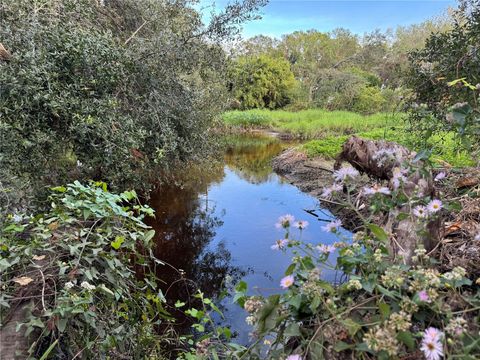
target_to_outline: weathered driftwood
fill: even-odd
[[[394,175],[394,169],[400,167],[416,155],[402,146],[393,142],[366,140],[353,136],[343,144],[342,151],[339,155],[335,164],[336,170],[340,167],[343,161],[349,162],[354,167],[361,172],[378,179],[390,180],[390,186],[393,187]],[[406,263],[410,262],[415,250],[421,243],[428,252],[435,247],[439,240],[441,221],[440,217],[427,224],[427,231],[422,231],[424,226],[411,216],[398,219],[399,214],[404,213],[410,214],[410,204],[405,204],[390,211],[386,223],[381,225],[390,233],[390,249],[392,256],[403,258]],[[422,193],[426,196],[434,197],[435,191],[431,173],[416,171],[412,174],[405,176],[402,189],[408,197],[415,193]],[[386,159],[378,154],[384,153],[392,155]]]
[[[0,44],[0,60],[6,61],[10,60],[12,56],[11,55],[5,48],[1,42]]]

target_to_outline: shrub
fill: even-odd
[[[368,86],[361,89],[354,101],[352,109],[357,112],[364,114],[373,114],[378,112],[382,110],[385,104],[385,100],[380,89],[375,87],[370,87]]]
[[[22,312],[17,328],[22,330],[17,336],[21,339],[32,334],[35,341],[29,351],[31,355],[41,356],[52,343],[56,353],[63,354],[69,358],[81,353],[83,357],[105,356],[116,352],[136,358],[144,358],[161,352],[159,346],[161,337],[156,334],[154,327],[169,322],[156,277],[150,269],[159,261],[151,255],[153,231],[142,222],[144,216],[153,216],[153,209],[139,204],[135,192],[129,191],[118,194],[109,193],[104,182],[86,186],[76,182],[65,187],[55,187],[49,199],[51,206],[48,212],[32,216],[25,213],[18,213],[8,216],[0,231],[0,271],[4,280],[0,300],[3,327],[15,312]],[[28,350],[20,347],[19,352]]]

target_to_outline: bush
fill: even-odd
[[[261,108],[275,109],[287,105],[290,101],[291,97],[296,85],[294,76],[290,69],[290,64],[285,60],[264,55],[255,56],[241,57],[233,61],[230,70],[230,77],[232,84],[231,94],[241,103],[242,109]]]
[[[360,91],[356,97],[352,109],[357,112],[364,114],[372,114],[376,113],[380,111],[384,108],[385,100],[380,89],[375,87],[363,87]]]
[[[0,297],[0,308],[2,315],[2,333],[6,335],[7,324],[11,316],[20,311],[23,315],[13,317],[21,322],[17,325],[19,342],[26,336],[31,336],[35,341],[29,351],[31,356],[41,357],[53,343],[49,351],[71,358],[81,352],[83,357],[104,356],[116,352],[136,358],[144,358],[161,353],[159,346],[161,338],[156,333],[155,326],[168,323],[169,316],[164,307],[163,299],[158,292],[156,275],[150,269],[158,261],[151,255],[153,231],[142,222],[144,216],[153,216],[153,209],[139,205],[135,192],[129,191],[118,194],[109,193],[104,182],[86,186],[76,182],[65,187],[54,188],[50,198],[51,207],[48,212],[32,216],[20,212],[7,217],[0,231],[0,270],[4,283]],[[20,347],[16,350],[24,352],[29,349]]]

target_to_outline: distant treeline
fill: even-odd
[[[316,107],[334,110],[350,110],[362,113],[371,113],[391,110],[408,92],[405,77],[409,70],[410,63],[408,54],[413,51],[423,49],[430,35],[451,30],[457,15],[453,10],[444,16],[406,27],[399,27],[394,31],[390,30],[385,32],[378,30],[359,36],[346,29],[339,28],[329,32],[320,32],[316,30],[298,31],[284,36],[280,39],[259,35],[244,41],[233,51],[230,72],[230,85],[231,95],[235,99],[230,106],[240,109],[263,108],[273,109],[288,106],[294,110]]]

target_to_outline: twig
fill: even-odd
[[[135,35],[149,22],[145,20],[143,24],[133,32],[131,36],[124,42],[124,45],[127,45],[135,36]]]
[[[306,164],[304,164],[305,167],[310,168],[323,170],[327,172],[333,173],[334,171],[331,169],[326,168],[321,166],[314,166]]]

